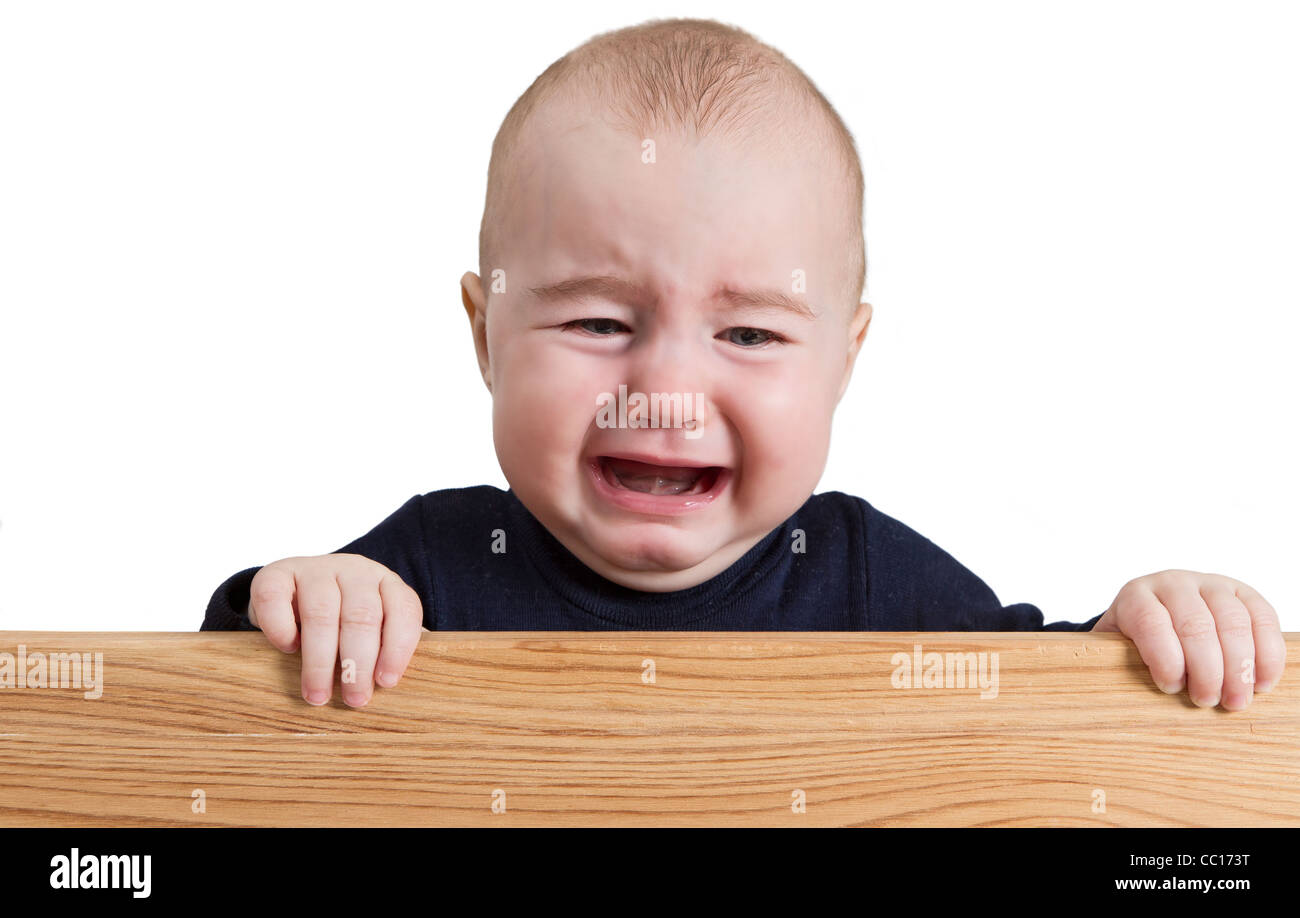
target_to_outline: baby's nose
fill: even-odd
[[[643,413],[649,415],[640,426],[671,428],[692,439],[700,438],[714,413],[711,398],[711,381],[706,371],[707,355],[694,351],[687,342],[662,334],[653,337],[633,355],[631,362],[626,367],[628,392],[642,394]]]
[[[691,343],[666,331],[661,331],[650,335],[629,353],[630,360],[626,365],[629,386],[647,392],[697,392],[705,390],[707,355]]]
[[[679,393],[646,393],[647,399],[639,401],[630,397],[633,404],[628,413],[628,427],[637,431],[637,440],[644,448],[669,455],[679,454],[681,440],[697,440],[704,437],[712,414],[707,398],[701,393],[680,393],[681,399],[674,398]]]
[[[617,426],[631,429],[672,431],[675,436],[683,436],[688,439],[698,439],[703,436],[714,411],[708,396],[702,391],[643,388],[634,385],[620,384],[616,397],[613,392],[604,393],[597,401],[597,423],[606,422],[601,426]]]

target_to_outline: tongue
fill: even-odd
[[[605,463],[610,472],[613,483],[626,489],[660,496],[681,494],[694,488],[705,470],[700,468],[666,467],[629,460],[606,458]]]

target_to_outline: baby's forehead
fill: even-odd
[[[768,112],[755,112],[745,130],[715,130],[702,134],[691,125],[628,123],[616,109],[598,107],[599,100],[580,94],[549,101],[523,126],[510,163],[510,192],[516,199],[528,189],[555,196],[549,206],[563,206],[572,189],[585,190],[597,185],[611,207],[616,207],[627,190],[625,182],[644,169],[657,166],[656,174],[680,175],[684,165],[709,161],[722,178],[744,176],[752,180],[753,197],[780,198],[783,190],[802,195],[810,193],[836,207],[846,206],[853,198],[849,175],[839,162],[827,128],[817,124],[814,112],[775,107]],[[690,210],[693,202],[675,194],[681,189],[668,180],[658,209]],[[711,185],[699,190],[707,195]]]
[[[742,130],[715,129],[703,134],[693,125],[636,122],[597,96],[582,91],[554,96],[537,107],[519,130],[502,199],[508,206],[494,210],[487,232],[520,254],[520,247],[529,250],[534,264],[561,261],[574,250],[602,243],[599,227],[619,228],[644,219],[664,222],[704,219],[729,202],[736,226],[726,231],[743,238],[742,247],[780,250],[780,263],[821,275],[841,273],[850,260],[855,233],[851,188],[826,127],[817,123],[816,113],[794,103],[774,102],[751,113]],[[741,173],[749,182],[743,194],[732,198],[714,197],[707,182],[696,201],[676,183],[683,167],[713,156],[715,170],[730,179]],[[806,258],[793,259],[781,238],[790,225],[799,225],[809,244],[815,235],[821,259],[832,258],[833,264]],[[648,197],[632,193],[642,169],[660,166],[654,174],[674,176]],[[742,172],[736,163],[757,168],[755,172]],[[844,220],[830,215],[842,209]],[[752,270],[736,272],[752,278]]]
[[[547,137],[560,137],[585,130],[605,130],[639,145],[646,141],[675,142],[685,150],[707,143],[724,147],[767,152],[773,156],[826,151],[833,149],[834,129],[826,115],[793,90],[752,90],[742,116],[734,116],[716,121],[667,111],[647,113],[642,109],[634,110],[594,91],[575,86],[547,97],[531,113],[518,132],[531,138],[520,146],[539,144]]]

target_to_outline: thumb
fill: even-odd
[[[1103,614],[1092,628],[1092,632],[1122,632],[1118,624],[1114,603]]]

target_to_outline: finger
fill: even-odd
[[[291,570],[273,565],[261,567],[250,584],[249,620],[262,631],[272,645],[285,652],[291,652],[295,649],[298,636],[298,627],[293,611],[293,601],[295,590],[295,580]]]
[[[1113,606],[1120,631],[1133,640],[1143,661],[1151,672],[1153,680],[1162,691],[1171,694],[1182,691],[1185,681],[1185,662],[1181,643],[1174,629],[1170,613],[1147,586],[1126,586],[1116,598]]]
[[[377,583],[374,574],[357,573],[340,573],[337,578],[341,593],[339,647],[339,655],[343,665],[343,694],[345,703],[356,708],[369,702],[373,689],[373,672],[380,645],[380,630],[385,616]]]
[[[418,644],[423,627],[422,606],[418,594],[395,574],[388,574],[381,580],[380,590],[384,608],[384,620],[381,649],[376,677],[380,684],[386,686],[394,685],[404,673],[411,657]]]
[[[1267,692],[1272,689],[1283,673],[1287,652],[1286,642],[1283,637],[1277,612],[1257,591],[1245,584],[1240,584],[1235,591],[1236,596],[1242,601],[1251,615],[1255,646],[1255,691]]]
[[[302,634],[302,685],[304,698],[310,703],[318,705],[326,703],[332,694],[334,666],[338,651],[340,594],[338,585],[331,572],[297,574],[297,608]]]
[[[1193,702],[1201,707],[1213,707],[1219,703],[1223,686],[1224,660],[1214,618],[1194,583],[1179,579],[1172,581],[1156,581],[1153,585],[1154,593],[1168,611],[1183,651],[1188,692]]]
[[[1256,652],[1250,613],[1234,592],[1231,583],[1226,581],[1202,586],[1198,590],[1214,619],[1222,654],[1224,678],[1221,687],[1220,703],[1227,710],[1240,710],[1245,708],[1253,698],[1255,659]]]

